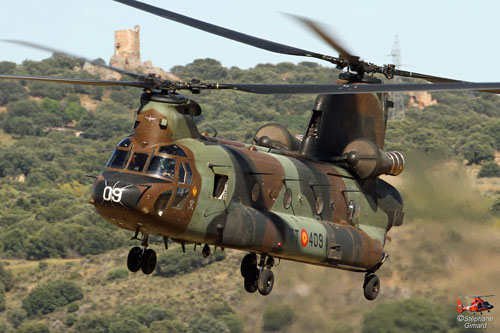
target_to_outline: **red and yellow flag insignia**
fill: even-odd
[[[308,242],[308,235],[305,229],[302,229],[301,232],[301,242],[303,247],[306,247]]]

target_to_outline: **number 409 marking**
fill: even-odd
[[[118,203],[121,201],[122,195],[123,193],[122,188],[114,188],[110,186],[106,186],[103,191],[103,200],[108,201],[112,201]]]

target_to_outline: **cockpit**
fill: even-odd
[[[192,170],[190,164],[187,160],[187,156],[182,148],[175,144],[162,145],[149,154],[133,151],[129,136],[119,143],[107,163],[105,168],[128,170],[162,178],[171,181],[176,181],[183,184],[191,184],[192,178]]]

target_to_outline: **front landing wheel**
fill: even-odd
[[[155,251],[151,249],[147,249],[144,253],[142,257],[142,261],[141,268],[143,273],[148,275],[152,273],[154,270],[156,266],[157,261],[157,257]]]
[[[265,296],[271,293],[274,283],[274,276],[273,272],[269,269],[263,269],[258,279],[258,289],[260,294]]]
[[[139,247],[133,247],[129,252],[127,260],[127,268],[132,272],[136,272],[140,270],[141,268],[142,253],[142,249]]]
[[[367,276],[366,275],[363,287],[364,289],[364,295],[367,300],[373,300],[377,297],[380,290],[380,280],[377,275],[373,274],[371,274]]]

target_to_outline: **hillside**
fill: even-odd
[[[185,255],[174,245],[166,252],[159,243],[152,245],[162,257],[164,266],[179,274],[171,276],[132,274],[125,270],[126,256],[130,247],[138,244],[129,240],[132,235],[105,223],[88,203],[92,179],[85,175],[98,175],[117,142],[131,131],[139,91],[132,89],[109,89],[20,82],[0,81],[0,256],[3,268],[0,275],[6,291],[0,294],[0,331],[39,332],[161,332],[174,331],[255,332],[273,324],[286,332],[312,331],[331,332],[371,332],[394,321],[389,312],[394,306],[424,309],[405,312],[403,316],[410,321],[422,315],[438,331],[458,331],[456,305],[457,295],[498,294],[496,278],[500,272],[500,223],[492,207],[499,196],[500,178],[476,178],[479,170],[500,148],[500,104],[496,95],[475,93],[433,93],[438,103],[422,110],[408,109],[404,118],[397,116],[388,123],[387,148],[404,151],[408,167],[401,176],[387,179],[401,189],[405,202],[405,223],[389,232],[393,240],[386,245],[390,258],[380,271],[383,290],[375,302],[366,302],[361,291],[363,275],[284,261],[274,268],[276,283],[272,294],[266,297],[244,292],[239,267],[243,253],[227,250],[225,255],[203,261],[199,252],[194,256],[190,247]],[[264,122],[279,122],[301,135],[315,96],[258,96],[228,92],[204,92],[194,97],[205,111],[197,121],[200,128],[224,138],[248,141]],[[172,68],[173,73],[183,79],[199,77],[205,80],[270,83],[329,83],[336,79],[337,71],[311,63],[262,65],[246,70],[224,67],[211,58]],[[20,65],[0,61],[0,73],[94,77],[80,69],[83,64],[55,56],[40,62],[26,61]],[[53,299],[52,294],[60,292],[55,282],[73,287],[75,294]],[[372,321],[374,311],[386,311],[383,324]],[[20,308],[39,309],[44,312],[32,315]],[[500,330],[500,324],[493,322],[489,330]]]

